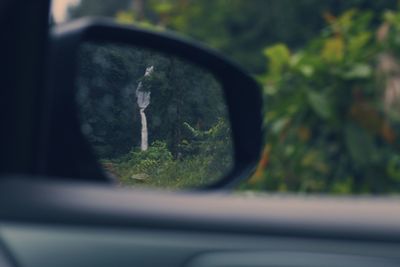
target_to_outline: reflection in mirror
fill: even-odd
[[[79,107],[82,132],[88,139],[107,173],[116,179],[121,185],[130,186],[140,185],[173,188],[197,187],[209,184],[223,177],[233,166],[233,153],[229,119],[221,85],[209,72],[179,58],[142,48],[122,45],[86,43],[80,47],[77,81],[77,102]]]

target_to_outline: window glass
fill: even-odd
[[[261,160],[252,178],[242,184],[240,189],[260,191],[347,194],[369,194],[396,193],[400,191],[400,13],[398,1],[390,0],[250,0],[102,0],[83,0],[77,1],[53,0],[53,11],[55,23],[92,15],[110,17],[121,23],[139,25],[160,30],[171,29],[204,42],[237,61],[261,83],[265,105],[263,114],[266,133]]]

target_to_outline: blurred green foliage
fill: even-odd
[[[279,42],[285,43],[292,49],[300,48],[320,31],[325,25],[323,14],[330,12],[335,15],[354,7],[364,10],[371,10],[378,13],[388,9],[395,9],[397,4],[397,0],[274,0],[101,0],[81,0],[80,5],[70,9],[69,13],[71,18],[86,16],[106,16],[115,18],[122,23],[135,23],[146,27],[151,26],[161,29],[170,29],[204,42],[234,59],[251,72],[258,74],[266,71],[265,59],[263,55],[263,49],[267,46]],[[377,18],[372,23],[377,23]]]
[[[267,133],[266,144],[259,167],[256,173],[244,188],[278,191],[347,193],[377,193],[396,192],[400,191],[399,174],[400,169],[399,160],[399,87],[400,69],[398,64],[400,11],[387,11],[380,13],[351,9],[336,17],[330,14],[326,14],[327,26],[317,37],[312,39],[301,49],[292,52],[285,44],[280,43],[269,47],[264,50],[269,65],[268,72],[258,77],[263,86],[266,106],[265,110],[264,125]],[[379,24],[372,23],[376,16],[381,20]]]
[[[146,26],[152,25],[160,29],[172,29],[205,42],[235,59],[256,76],[262,86],[265,104],[264,113],[264,127],[266,131],[265,145],[257,171],[249,181],[240,187],[244,189],[286,192],[321,192],[339,194],[370,193],[392,193],[400,191],[400,160],[399,145],[400,123],[400,13],[397,0],[304,0],[300,1],[284,0],[212,0],[137,0],[132,1],[122,1],[112,16],[122,23],[139,23]],[[82,4],[70,12],[72,18],[82,11],[85,4],[97,0],[82,0]],[[84,15],[91,14],[87,8]]]

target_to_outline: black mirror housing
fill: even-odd
[[[110,42],[147,48],[164,53],[174,55],[191,62],[209,71],[221,82],[226,100],[231,124],[234,149],[234,165],[232,171],[222,179],[215,183],[206,187],[208,189],[227,188],[250,176],[258,161],[262,144],[262,99],[259,86],[256,81],[235,64],[213,51],[195,43],[166,32],[157,32],[119,24],[108,20],[100,19],[83,19],[65,25],[57,26],[53,29],[51,43],[51,55],[49,65],[49,91],[51,104],[48,108],[50,126],[46,149],[48,157],[42,174],[68,178],[75,177],[82,180],[106,181],[107,179],[80,130],[75,100],[74,81],[76,74],[76,59],[79,46],[84,42]],[[60,150],[65,151],[60,157]]]

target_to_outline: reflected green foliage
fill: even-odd
[[[232,162],[231,149],[229,145],[230,141],[230,134],[228,125],[221,118],[213,127],[206,131],[195,130],[188,124],[186,124],[192,133],[192,140],[183,139],[179,145],[181,153],[179,157],[174,157],[168,148],[166,143],[162,141],[156,141],[152,143],[147,151],[141,151],[137,148],[132,149],[129,153],[119,158],[113,159],[103,160],[103,164],[111,174],[117,177],[121,185],[128,186],[151,186],[174,189],[179,188],[187,188],[195,186],[206,185],[212,183],[215,179],[223,176]]]

